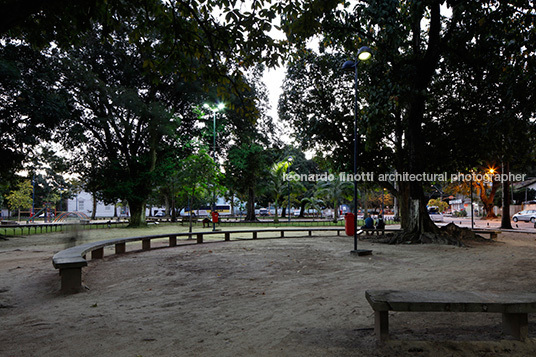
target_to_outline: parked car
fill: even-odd
[[[536,223],[536,210],[523,210],[513,215],[512,219],[514,222],[523,221],[529,221],[533,223]]]
[[[165,216],[165,212],[163,211],[159,211],[155,213],[154,216],[157,217],[163,217]]]
[[[264,208],[260,208],[259,211],[259,215],[262,216],[269,216],[269,212],[268,209]]]
[[[433,206],[432,206],[428,208],[428,213],[432,221],[437,222],[442,222],[444,221],[444,217],[443,216],[437,207]]]

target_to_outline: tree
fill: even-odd
[[[255,204],[257,195],[261,192],[264,178],[268,176],[266,155],[263,148],[259,145],[255,143],[242,143],[242,144],[231,147],[228,154],[228,159],[225,164],[226,182],[233,189],[247,202],[246,205],[247,214],[245,220],[250,221],[256,220],[255,213]]]
[[[9,21],[3,22],[0,31],[4,37],[0,46],[11,45],[18,50],[32,48],[42,49],[37,54],[54,64],[63,65],[49,72],[58,75],[45,83],[43,93],[53,95],[57,89],[68,97],[59,99],[54,113],[42,125],[48,132],[34,136],[34,140],[49,140],[55,126],[63,123],[63,133],[68,132],[70,138],[60,137],[67,149],[81,148],[80,155],[86,158],[79,166],[80,172],[91,173],[92,186],[100,188],[100,194],[107,202],[127,198],[132,212],[131,225],[143,225],[146,201],[159,170],[159,157],[165,145],[182,145],[171,140],[181,129],[191,127],[187,122],[192,103],[191,95],[215,97],[227,99],[233,103],[230,109],[237,112],[236,127],[243,127],[240,123],[255,122],[258,117],[257,94],[249,95],[252,90],[244,72],[262,62],[271,66],[278,64],[283,47],[281,43],[268,35],[277,10],[268,6],[261,11],[247,11],[248,7],[234,2],[200,1],[193,2],[146,0],[127,3],[92,0],[66,4],[60,1],[11,0],[1,5],[2,15],[9,14]],[[5,169],[13,170],[21,158],[17,140],[10,142],[14,135],[6,135],[7,144],[1,146],[4,154],[12,156]],[[18,96],[18,83],[8,83],[3,91],[15,106]],[[20,110],[14,114],[17,120],[32,119],[41,108],[33,106],[27,116]],[[252,10],[265,7],[266,1],[255,1],[250,4]],[[6,134],[24,127],[6,125]],[[32,74],[43,72],[32,68],[28,72]],[[10,76],[17,80],[17,70]],[[14,54],[14,58],[30,58]],[[56,103],[51,100],[41,101],[47,103]]]
[[[428,202],[428,206],[433,206],[438,208],[439,212],[443,213],[444,212],[448,209],[448,203],[445,202],[439,199],[430,199]]]
[[[287,186],[286,184],[287,180],[291,180],[292,173],[288,172],[291,162],[287,161],[282,161],[271,164],[273,165],[270,168],[269,174],[268,189],[274,201],[275,213],[274,222],[278,223],[278,211],[279,205],[284,194],[285,189]]]
[[[32,207],[32,194],[33,188],[32,184],[30,180],[26,180],[21,182],[17,185],[17,189],[10,192],[10,193],[6,198],[8,202],[9,207],[13,210],[18,209],[18,221],[20,221],[20,213],[21,209],[28,208]]]
[[[348,181],[341,181],[340,176],[337,174],[330,173],[334,178],[331,180],[322,181],[318,182],[318,195],[328,201],[332,203],[334,212],[333,221],[336,222],[338,221],[339,213],[339,205],[343,200],[351,198],[353,193],[353,184]]]
[[[185,192],[188,198],[190,217],[190,233],[192,229],[192,219],[193,203],[198,195],[200,195],[203,191],[209,193],[209,190],[216,190],[218,182],[218,174],[219,172],[214,161],[207,153],[208,152],[202,150],[197,154],[193,154],[184,159],[179,162],[180,170],[177,174],[177,186],[181,192]]]
[[[41,142],[51,140],[54,135],[54,131],[61,121],[69,118],[71,107],[68,94],[63,88],[59,88],[57,84],[61,77],[57,55],[57,51],[52,50],[41,53],[27,45],[8,42],[0,45],[0,91],[2,95],[0,101],[0,154],[2,158],[0,162],[0,178],[7,181],[14,175],[16,171],[22,169],[24,163],[29,161],[33,156],[38,155],[35,151]]]
[[[322,207],[324,206],[324,202],[322,199],[312,196],[314,197],[306,197],[301,200],[301,202],[304,208],[304,210],[308,210],[313,209],[314,211],[314,215],[319,214],[321,218],[322,216]]]
[[[302,46],[311,35],[319,36],[320,51],[355,55],[356,49],[363,45],[373,46],[376,60],[359,67],[359,101],[367,104],[360,113],[359,131],[366,139],[365,150],[377,145],[380,150],[372,148],[372,157],[387,150],[392,150],[392,168],[411,175],[449,167],[461,168],[481,164],[469,156],[449,157],[449,161],[435,159],[440,156],[448,156],[449,148],[458,144],[465,135],[459,126],[446,132],[437,129],[446,122],[458,98],[435,83],[446,77],[458,89],[470,88],[473,84],[466,71],[459,71],[454,62],[463,63],[469,68],[476,68],[475,61],[484,53],[494,57],[477,63],[489,73],[503,73],[498,77],[489,77],[488,87],[504,84],[515,78],[504,73],[504,61],[500,62],[500,56],[516,54],[509,58],[508,65],[520,74],[534,62],[533,44],[526,52],[524,45],[527,39],[535,37],[531,28],[532,18],[530,4],[514,2],[500,2],[490,1],[468,3],[437,1],[416,2],[402,1],[375,1],[353,5],[317,1],[288,4],[288,15],[283,27],[289,39],[294,43],[298,57],[309,54]],[[397,190],[390,186],[391,192],[397,195],[400,206],[401,224],[404,232],[395,238],[393,242],[442,242],[460,244],[456,238],[436,227],[427,214],[422,182],[399,181]],[[478,127],[478,101],[472,108],[469,126],[476,125],[473,129],[485,138],[485,131]],[[514,112],[526,123],[530,118],[527,113],[535,113],[534,106],[529,104],[523,111],[516,104]],[[527,93],[511,91],[512,104],[521,101]],[[441,136],[450,142],[450,146],[436,146],[432,139]],[[478,159],[485,159],[485,145],[476,148]],[[446,17],[442,12],[441,4],[451,6],[452,14]],[[533,71],[529,71],[526,83],[534,83]],[[494,113],[488,105],[485,110],[487,119]],[[345,128],[352,127],[348,117]],[[365,160],[357,161],[366,165],[369,161]],[[492,140],[501,140],[497,135]],[[363,169],[374,169],[371,165]]]

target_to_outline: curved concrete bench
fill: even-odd
[[[115,254],[126,253],[126,243],[140,241],[142,242],[142,250],[151,250],[151,240],[156,239],[169,238],[169,247],[177,246],[177,237],[189,237],[196,236],[196,244],[202,244],[205,235],[224,234],[224,241],[230,241],[231,234],[237,234],[252,233],[252,239],[258,239],[258,233],[272,233],[279,232],[281,238],[285,237],[285,233],[290,232],[308,232],[309,237],[314,232],[322,232],[331,231],[336,232],[339,236],[341,231],[345,231],[343,227],[311,227],[307,228],[276,228],[252,230],[214,231],[176,233],[157,235],[113,239],[88,243],[66,249],[55,254],[52,259],[54,268],[59,269],[61,280],[61,291],[65,293],[75,293],[81,291],[82,287],[82,268],[88,265],[86,258],[87,253],[91,253],[91,259],[102,259],[104,256],[104,248],[108,246],[115,246]]]

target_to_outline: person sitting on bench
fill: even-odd
[[[385,223],[382,217],[383,216],[379,216],[378,221],[376,225],[376,229],[378,230],[382,230],[385,229]]]
[[[361,229],[374,229],[374,220],[370,217],[372,216],[368,216],[365,220],[365,225],[361,227],[363,228]]]

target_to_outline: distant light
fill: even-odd
[[[213,107],[207,103],[205,103],[204,102],[203,107],[209,109],[214,112],[217,112],[222,110],[225,109],[225,103],[220,102],[220,103],[217,104],[217,106]]]

